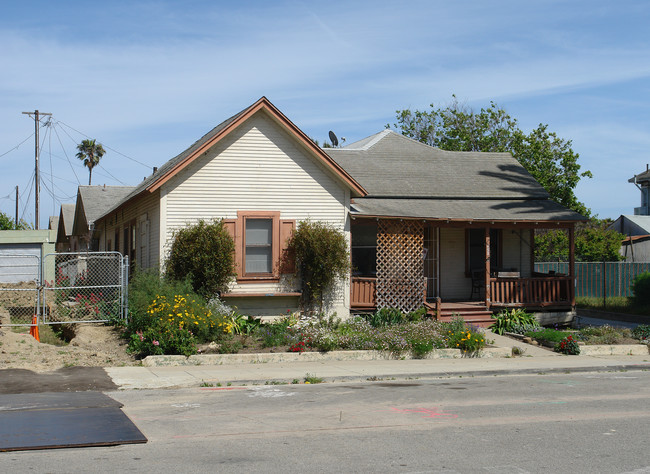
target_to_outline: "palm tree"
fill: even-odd
[[[76,155],[77,158],[83,161],[84,165],[89,168],[89,185],[91,185],[92,173],[92,169],[99,164],[100,159],[104,156],[105,150],[101,144],[97,143],[95,139],[90,139],[84,140],[77,146],[78,153]]]

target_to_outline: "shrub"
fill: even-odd
[[[569,355],[576,355],[580,354],[580,348],[578,344],[571,335],[564,338],[556,345],[554,351]]]
[[[634,305],[641,306],[646,305],[650,305],[650,272],[646,272],[636,276],[631,286],[631,289],[633,293],[633,297],[632,297]]]
[[[528,313],[522,309],[513,309],[510,311],[504,310],[496,315],[492,314],[492,318],[496,320],[489,328],[495,333],[501,335],[505,332],[514,332],[513,330],[522,326],[533,328],[540,327],[534,315]]]
[[[482,333],[476,328],[470,325],[467,325],[461,317],[455,316],[450,323],[442,323],[444,340],[447,348],[457,348],[465,352],[475,352],[485,347],[486,341]]]
[[[235,248],[234,241],[224,226],[222,220],[214,221],[210,223],[200,220],[197,224],[177,230],[174,234],[169,255],[166,264],[166,274],[170,277],[177,280],[189,279],[195,291],[205,297],[209,297],[226,290],[228,284],[235,273],[234,252]]]
[[[170,280],[161,276],[158,270],[152,270],[144,271],[136,270],[130,280],[129,285],[128,299],[129,309],[129,319],[127,324],[126,333],[127,337],[138,331],[142,331],[149,327],[152,323],[152,317],[148,310],[152,301],[158,297],[164,296],[171,301],[176,294],[182,294],[191,295],[193,299],[201,298],[194,294],[191,285],[187,280],[179,281]]]
[[[632,330],[632,336],[642,341],[646,341],[650,340],[650,325],[638,325],[637,327]]]
[[[324,295],[338,279],[348,278],[350,269],[350,256],[348,250],[348,242],[343,233],[329,224],[321,222],[301,221],[297,229],[292,235],[287,244],[287,251],[283,259],[291,256],[296,259],[297,268],[300,272],[302,284],[302,297],[301,302],[305,310],[314,311],[318,305],[318,311],[322,312]]]
[[[400,324],[405,321],[405,316],[399,309],[384,307],[371,314],[364,315],[364,318],[369,322],[372,327],[382,327]]]
[[[196,354],[197,350],[195,337],[189,329],[175,326],[167,322],[160,322],[149,327],[143,331],[138,331],[131,335],[129,341],[128,350],[140,357],[145,357],[149,355],[183,355],[187,356]]]
[[[581,329],[579,333],[579,338],[587,344],[618,344],[622,342],[624,338],[628,338],[632,336],[632,334],[630,330],[626,328],[616,328],[608,325],[600,326],[599,327],[589,326]]]

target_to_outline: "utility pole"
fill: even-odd
[[[16,189],[16,200],[15,219],[15,225],[16,229],[18,228],[19,216],[19,187],[17,184]]]
[[[35,230],[39,230],[39,193],[40,187],[39,164],[39,129],[40,121],[39,116],[51,116],[51,113],[43,113],[36,110],[33,112],[21,112],[29,116],[35,120]]]

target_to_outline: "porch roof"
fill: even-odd
[[[391,198],[355,198],[351,208],[352,217],[414,218],[432,220],[476,221],[539,222],[557,221],[570,222],[586,220],[586,218],[548,199],[499,199],[423,199]]]

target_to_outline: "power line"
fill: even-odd
[[[68,156],[62,143],[56,127],[55,126],[54,130],[58,140],[69,164],[74,175],[77,180],[77,184],[80,185],[80,181]]]
[[[6,152],[2,154],[0,154],[0,158],[8,154],[13,151],[18,149],[19,147],[30,139],[34,136],[34,133],[31,134],[31,135],[26,138],[17,145],[12,148]]]
[[[104,147],[110,150],[115,153],[143,166],[149,169],[150,165],[146,164],[126,155],[104,144],[102,144]],[[79,131],[65,123],[61,121],[57,121],[57,123],[59,123],[67,127],[85,137],[89,139],[91,138],[91,137]]]

